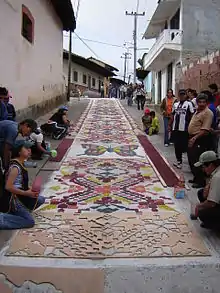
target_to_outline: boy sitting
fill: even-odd
[[[159,132],[159,128],[160,126],[158,117],[156,117],[155,111],[151,111],[150,113],[151,121],[151,126],[150,126],[148,134],[150,135],[150,136],[154,134],[158,134]]]
[[[46,144],[44,140],[44,137],[42,133],[40,128],[38,128],[33,132],[32,132],[29,138],[33,145],[31,147],[31,158],[34,160],[42,160],[42,154],[51,155],[51,152],[46,150]]]

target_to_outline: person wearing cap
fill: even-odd
[[[30,152],[31,143],[23,140],[19,140],[15,142],[12,148],[12,159],[10,162],[9,169],[6,175],[5,193],[4,197],[5,203],[5,207],[7,207],[6,213],[0,213],[0,230],[10,230],[15,229],[30,228],[34,226],[35,222],[31,212],[41,206],[45,202],[45,198],[38,193],[41,191],[35,191],[29,186],[28,177],[28,172],[24,166],[24,162],[30,157],[31,151]]]
[[[194,164],[199,160],[200,155],[204,152],[209,150],[213,150],[212,137],[210,132],[213,121],[213,115],[212,111],[208,107],[208,98],[206,94],[200,93],[197,98],[197,103],[198,107],[190,122],[188,129],[189,136],[188,147],[188,159],[192,174],[193,174],[193,179],[188,182],[193,184],[192,187],[195,188],[199,188],[204,187],[205,183],[205,176],[201,168],[195,168]]]
[[[203,170],[209,178],[208,184],[206,185],[204,189],[200,189],[198,192],[198,198],[200,202],[196,207],[195,214],[191,214],[191,219],[194,220],[198,217],[202,223],[201,224],[202,227],[212,229],[220,229],[220,183],[219,185],[220,177],[220,161],[217,154],[213,151],[207,151],[199,156],[199,161],[195,163],[195,168],[202,168]]]
[[[41,125],[41,129],[44,133],[48,135],[52,135],[52,138],[57,139],[61,139],[68,133],[68,129],[70,125],[70,121],[68,119],[67,115],[68,111],[68,107],[64,106],[61,106],[56,113],[52,115],[52,116],[46,124]]]
[[[164,146],[167,147],[169,146],[170,142],[169,132],[170,118],[171,118],[173,105],[176,100],[172,89],[168,89],[167,92],[167,96],[163,99],[161,104],[160,107],[161,112],[163,116],[164,126]]]
[[[174,144],[175,151],[176,161],[174,164],[174,166],[180,169],[182,168],[182,155],[187,151],[188,143],[188,126],[190,122],[191,118],[194,113],[194,108],[192,102],[187,100],[187,95],[185,90],[181,89],[180,91],[179,89],[179,101],[173,104],[172,114],[170,118],[169,125],[170,131],[172,128],[172,137]]]
[[[149,132],[149,128],[151,127],[152,119],[150,115],[150,109],[146,108],[144,112],[144,115],[142,117],[143,129],[146,134],[150,133]]]

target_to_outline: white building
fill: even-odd
[[[93,91],[99,93],[102,85],[106,86],[105,85],[105,79],[116,75],[112,70],[118,70],[108,64],[109,67],[103,66],[106,64],[101,61],[91,58],[85,58],[76,54],[72,54],[71,75],[71,87],[73,91],[77,86],[83,94],[84,91]],[[68,80],[68,63],[69,55],[67,51],[64,51],[63,56],[63,70],[65,79],[66,87]]]
[[[188,65],[193,62],[199,57],[216,50],[220,47],[220,30],[218,29],[220,24],[220,1],[194,0],[159,0],[158,5],[150,21],[144,36],[145,39],[157,38],[154,44],[144,59],[144,70],[152,71],[154,83],[153,86],[155,94],[155,103],[159,103],[166,95],[167,89],[172,88],[175,93],[177,83],[182,73],[182,67]]]
[[[44,110],[44,112],[58,103],[64,98],[65,90],[65,85],[63,75],[63,30],[75,30],[75,20],[71,0],[0,0],[0,85],[8,88],[13,98],[13,103],[20,114],[32,117],[36,116]]]

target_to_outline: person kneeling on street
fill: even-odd
[[[209,180],[206,186],[198,191],[198,198],[200,202],[196,207],[195,214],[191,214],[191,219],[194,220],[198,218],[201,220],[201,227],[215,230],[220,228],[220,183],[219,185],[220,177],[220,160],[217,154],[213,151],[206,151],[200,156],[199,161],[195,165],[195,167],[202,167],[203,170],[209,178]]]
[[[57,112],[53,115],[52,116],[46,124],[41,125],[41,129],[45,134],[50,136],[51,135],[53,139],[57,139],[56,140],[64,138],[68,132],[69,126],[70,126],[70,122],[67,117],[68,109],[66,106],[61,106]]]
[[[12,159],[10,162],[9,169],[6,175],[6,180],[4,197],[7,199],[8,205],[8,213],[0,213],[0,230],[10,230],[15,229],[30,228],[34,226],[35,222],[31,212],[41,206],[45,202],[45,198],[43,196],[39,195],[39,191],[35,191],[29,186],[28,173],[24,166],[24,162],[29,158],[31,153],[30,146],[30,142],[19,140],[15,142],[12,148]]]
[[[34,160],[42,160],[42,158],[43,154],[50,155],[51,155],[51,152],[46,150],[46,144],[44,140],[44,137],[42,133],[40,128],[38,128],[33,132],[32,132],[29,138],[29,140],[32,144],[31,149],[31,158]]]

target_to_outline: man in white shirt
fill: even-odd
[[[200,203],[196,206],[196,210],[195,215],[191,215],[191,219],[194,220],[198,217],[201,221],[201,227],[211,229],[220,229],[220,183],[219,185],[220,179],[220,161],[217,154],[213,151],[206,151],[200,156],[199,161],[195,165],[195,167],[202,167],[203,170],[210,179],[205,188],[198,191],[198,196]]]
[[[188,126],[190,122],[192,116],[194,112],[194,108],[191,101],[188,101],[187,98],[186,92],[183,88],[182,90],[179,90],[179,101],[173,104],[172,114],[171,116],[169,128],[171,129],[172,127],[172,137],[174,144],[176,158],[177,162],[173,164],[175,165],[174,166],[180,169],[182,168],[182,157],[183,153],[187,151],[188,143]]]

